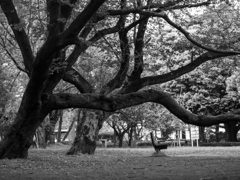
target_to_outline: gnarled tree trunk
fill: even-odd
[[[230,122],[228,123],[224,123],[226,132],[226,136],[225,138],[226,142],[237,142],[237,133],[239,129],[237,125],[237,122]]]
[[[89,154],[90,155],[95,153],[96,146],[96,142],[100,128],[101,128],[103,123],[105,119],[103,111],[93,110],[79,110],[77,123],[77,127],[76,136],[72,145],[72,146],[67,153],[67,155],[71,155],[79,153],[85,154]]]
[[[1,144],[0,149],[0,158],[6,158],[10,159],[17,158],[27,158],[28,156],[28,149],[29,149],[33,142],[33,137],[37,128],[41,123],[44,120],[45,116],[49,113],[41,111],[37,108],[35,109],[37,110],[28,112],[28,109],[24,109],[29,116],[22,116],[21,111],[19,112],[17,117],[14,123],[9,130]]]

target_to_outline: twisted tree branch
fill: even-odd
[[[128,94],[109,97],[104,96],[100,95],[88,94],[61,94],[47,95],[42,99],[45,106],[46,106],[53,110],[55,109],[76,108],[84,108],[95,109],[112,112],[118,110],[132,106],[142,104],[147,102],[151,102],[161,104],[166,108],[173,114],[184,122],[188,124],[206,126],[233,121],[240,121],[240,109],[232,112],[221,115],[216,116],[204,115],[200,115],[194,114],[180,106],[171,96],[170,94],[163,91],[158,91],[149,89],[151,90],[144,90],[137,92]]]

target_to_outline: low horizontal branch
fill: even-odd
[[[111,112],[133,106],[149,102],[157,103],[162,105],[166,108],[173,114],[187,124],[191,124],[201,126],[210,126],[215,124],[224,123],[232,121],[240,121],[240,110],[236,110],[233,112],[228,113],[216,116],[206,115],[198,115],[191,112],[187,110],[181,106],[172,98],[170,94],[163,91],[158,90],[153,90],[144,90],[133,93],[123,95],[119,95],[108,97],[102,95],[88,94],[90,93],[82,94],[63,94],[43,95],[42,97],[43,105],[51,109],[52,110],[56,109],[75,108],[81,108],[96,109]]]

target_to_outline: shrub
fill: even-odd
[[[152,142],[150,141],[144,141],[140,142],[137,142],[136,145],[141,147],[144,146],[152,146]]]
[[[212,142],[208,143],[201,143],[198,145],[203,146],[240,146],[240,142]]]

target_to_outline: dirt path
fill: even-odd
[[[52,148],[44,150],[30,150],[29,157],[27,160],[18,159],[16,160],[0,160],[0,179],[3,180],[27,180],[52,180],[56,179],[61,180],[72,180],[77,179],[92,180],[96,179],[101,180],[124,180],[128,179],[145,180],[151,179],[164,180],[217,180],[240,180],[240,147],[230,147],[192,148],[188,147],[170,148],[162,152],[165,152],[157,156],[152,156],[153,152],[154,152],[152,148],[135,149],[120,149],[116,148],[110,149],[99,148],[94,156],[81,155],[69,156],[65,156],[68,146],[57,148]]]

